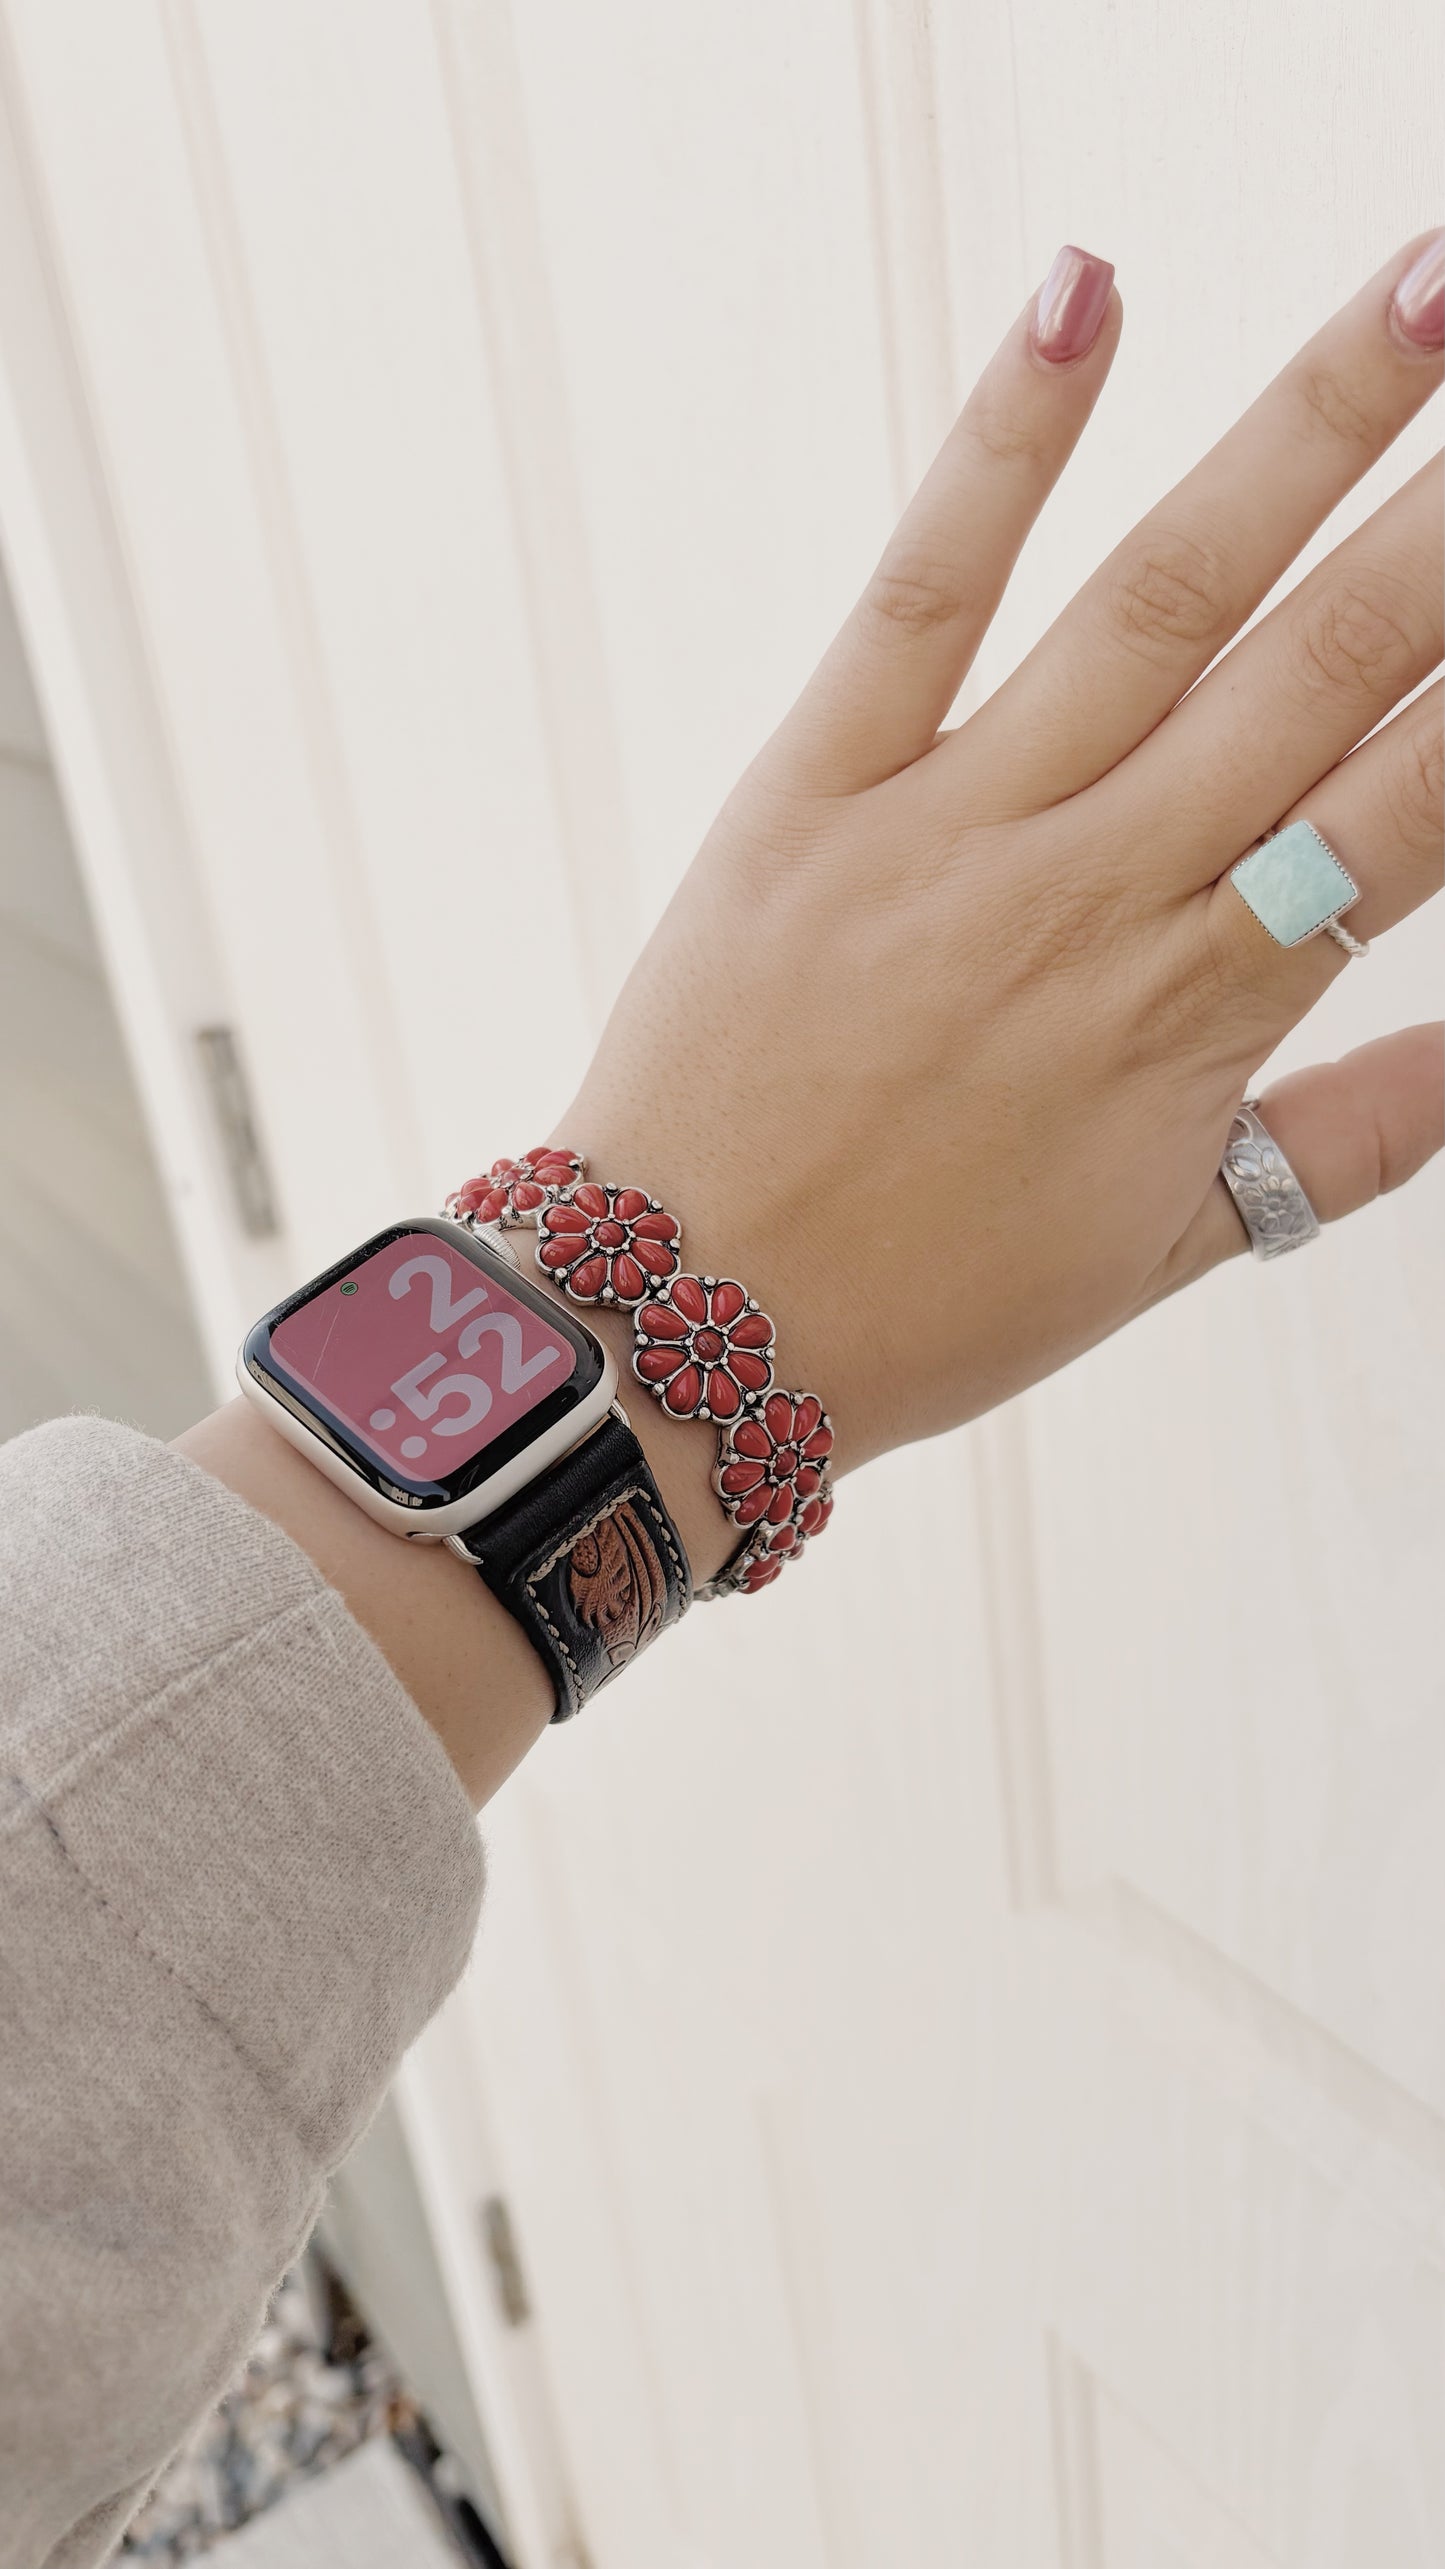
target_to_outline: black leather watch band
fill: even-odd
[[[693,1587],[686,1555],[634,1433],[616,1411],[580,1445],[504,1507],[455,1541],[474,1558],[485,1582],[521,1623],[553,1675],[557,1700],[553,1720],[567,1719],[690,1605]]]

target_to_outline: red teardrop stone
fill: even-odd
[[[670,1244],[660,1239],[642,1236],[640,1226],[633,1232],[633,1253],[642,1266],[654,1277],[665,1277],[670,1273],[675,1262],[675,1252]]]
[[[655,1383],[669,1380],[685,1362],[683,1351],[679,1348],[663,1346],[645,1346],[637,1351],[634,1358],[634,1368],[641,1379]]]
[[[735,1416],[742,1405],[742,1395],[730,1373],[720,1368],[711,1372],[708,1377],[707,1394],[708,1406],[715,1419],[727,1420]]]
[[[634,1188],[621,1188],[615,1194],[613,1200],[613,1210],[622,1220],[633,1221],[648,1211],[648,1199],[642,1191]]]
[[[638,1218],[634,1225],[634,1238],[664,1242],[674,1246],[679,1235],[679,1226],[674,1218],[665,1213],[645,1213]]]
[[[671,1288],[672,1299],[677,1311],[681,1312],[689,1323],[696,1325],[708,1319],[707,1297],[700,1279],[693,1274],[682,1274],[675,1279]]]
[[[741,1286],[731,1279],[723,1279],[715,1286],[712,1298],[712,1318],[720,1325],[725,1327],[745,1310],[747,1298]]]
[[[604,1255],[594,1254],[583,1259],[573,1270],[568,1280],[569,1291],[581,1298],[594,1299],[608,1279],[608,1261]]]
[[[763,1486],[764,1478],[761,1463],[743,1460],[725,1466],[719,1476],[720,1489],[728,1495],[739,1496]]]
[[[760,1392],[766,1387],[771,1375],[771,1364],[765,1357],[741,1350],[735,1344],[730,1352],[730,1365],[734,1374],[745,1389]]]
[[[745,1316],[730,1332],[733,1346],[756,1349],[768,1346],[775,1336],[774,1324],[767,1314],[760,1312]]]
[[[685,1317],[667,1305],[652,1302],[644,1305],[638,1315],[638,1327],[644,1334],[655,1338],[677,1341],[685,1339],[688,1335],[689,1325]]]
[[[594,1219],[605,1217],[609,1210],[606,1188],[598,1184],[589,1181],[574,1188],[572,1200],[585,1214]]]
[[[615,1293],[622,1300],[630,1303],[639,1299],[646,1289],[646,1277],[636,1260],[623,1251],[614,1258],[611,1279]]]
[[[677,1416],[691,1416],[699,1406],[702,1390],[702,1378],[696,1366],[687,1363],[673,1378],[664,1395],[664,1405]]]
[[[785,1393],[779,1391],[771,1394],[763,1404],[763,1418],[775,1445],[780,1445],[787,1438],[791,1423],[791,1403]]]
[[[772,1449],[771,1440],[760,1420],[750,1417],[739,1422],[733,1432],[732,1443],[736,1452],[763,1462],[769,1458]]]

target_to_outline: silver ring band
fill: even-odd
[[[1326,923],[1325,932],[1351,957],[1366,957],[1370,951],[1370,941],[1357,938],[1336,919]]]
[[[1230,1191],[1257,1259],[1269,1261],[1308,1244],[1319,1235],[1321,1225],[1289,1163],[1258,1115],[1256,1099],[1246,1098],[1237,1112],[1222,1159],[1220,1173]]]

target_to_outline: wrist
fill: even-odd
[[[776,1323],[776,1382],[815,1391],[831,1421],[836,1439],[829,1467],[833,1480],[902,1439],[868,1410],[867,1386],[887,1376],[884,1328],[871,1329],[864,1317],[872,1249],[894,1250],[874,1208],[863,1230],[855,1204],[839,1193],[832,1221],[825,1206],[783,1189],[743,1157],[710,1156],[672,1128],[664,1107],[646,1127],[585,1091],[558,1130],[558,1148],[570,1147],[565,1136],[578,1136],[591,1172],[623,1172],[681,1217],[685,1265],[691,1272],[738,1278]],[[630,1369],[631,1337],[627,1332],[627,1354],[624,1400],[628,1406],[639,1387]]]
[[[664,1305],[671,1300],[671,1284],[741,1280],[748,1302],[733,1339],[734,1350],[748,1345],[748,1329],[773,1325],[761,1372],[748,1371],[746,1357],[713,1347],[703,1359],[702,1340],[715,1321],[703,1306],[704,1327],[684,1351],[694,1364],[720,1357],[747,1405],[762,1403],[773,1436],[785,1440],[810,1424],[823,1430],[815,1450],[827,1463],[813,1464],[814,1445],[780,1449],[805,1468],[785,1492],[773,1481],[775,1500],[790,1503],[804,1534],[815,1531],[803,1494],[837,1478],[838,1457],[821,1313],[789,1253],[795,1227],[761,1183],[733,1191],[708,1186],[706,1167],[671,1147],[664,1119],[639,1142],[628,1140],[628,1128],[589,1113],[585,1102],[548,1146],[578,1167],[576,1136],[583,1135],[588,1182],[620,1175],[631,1188],[639,1163],[660,1221],[674,1216],[671,1240],[684,1272],[657,1288]],[[743,1458],[729,1447],[729,1423],[742,1424],[742,1410],[704,1407],[699,1415],[672,1416],[674,1385],[651,1371],[657,1334],[676,1342],[681,1330],[656,1327],[649,1294],[640,1312],[592,1297],[598,1286],[593,1274],[586,1280],[585,1315],[615,1358],[622,1401],[687,1548],[696,1584],[703,1585],[741,1552],[751,1534],[781,1548],[792,1536],[758,1523],[755,1500],[722,1499],[714,1474],[726,1466],[730,1477]],[[770,1478],[777,1467],[764,1446],[746,1443],[756,1430],[751,1416],[743,1428],[745,1454],[762,1454]],[[778,1424],[774,1391],[790,1397],[794,1408]],[[561,1279],[537,1267],[549,1288],[565,1300]],[[636,1264],[622,1292],[636,1293]],[[648,1381],[640,1381],[632,1363],[635,1351]],[[559,1231],[576,1230],[556,1214]],[[846,1461],[862,1459],[854,1444]]]
[[[702,1585],[719,1571],[738,1545],[738,1531],[725,1516],[712,1482],[715,1438],[695,1422],[670,1418],[631,1372],[633,1333],[629,1315],[614,1309],[588,1307],[585,1317],[614,1359],[618,1373],[618,1397],[686,1551],[695,1585]],[[514,1232],[508,1236],[530,1269],[529,1234]],[[566,1297],[540,1272],[537,1279],[559,1302]]]
[[[495,1161],[448,1197],[446,1212],[476,1233],[531,1233],[532,1256],[508,1240],[514,1265],[533,1267],[547,1298],[584,1308],[594,1341],[606,1347],[626,1397],[632,1451],[640,1441],[671,1525],[688,1552],[695,1583],[716,1593],[756,1593],[796,1562],[831,1517],[834,1431],[824,1397],[799,1376],[797,1348],[786,1349],[780,1368],[774,1311],[739,1281],[737,1263],[707,1257],[708,1242],[667,1205],[631,1174],[602,1175],[591,1135],[588,1153],[565,1136]],[[634,1380],[651,1399],[636,1400]]]

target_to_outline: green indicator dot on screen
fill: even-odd
[[[358,1285],[353,1281],[341,1283],[340,1289],[341,1295],[354,1295],[359,1289]]]

